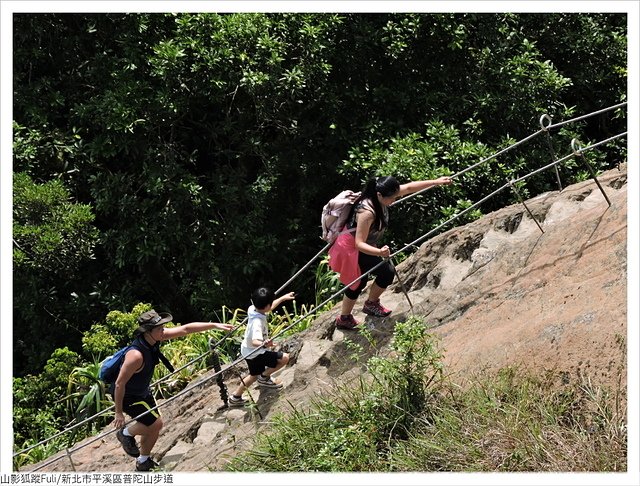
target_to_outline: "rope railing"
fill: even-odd
[[[556,124],[552,124],[546,127],[548,129],[557,128],[563,126],[567,124],[572,123],[603,113],[620,108],[627,105],[627,102],[623,102],[616,105],[611,106],[594,112],[564,121],[560,122]]]
[[[573,152],[566,156],[531,172],[524,176],[509,181],[499,188],[418,238],[392,253],[389,259],[421,243],[442,228],[479,206],[505,189],[534,175],[554,167],[571,158],[627,135],[627,131],[609,138],[585,147],[576,148],[572,147]],[[386,260],[382,261],[342,288],[337,292],[301,316],[271,338],[275,339],[305,319],[315,314],[326,305],[331,302],[343,293],[351,286],[380,267]],[[262,345],[246,357],[240,357],[220,370],[200,381],[192,386],[188,386],[180,392],[153,408],[128,421],[127,425],[148,413],[168,404],[185,394],[224,373],[261,349]],[[217,343],[211,345],[209,350],[185,364],[173,372],[166,375],[149,386],[154,386],[166,380],[211,353],[236,331],[241,326],[246,322],[245,318],[224,335]],[[35,444],[13,454],[14,458],[67,433],[111,411],[115,407],[113,405],[88,418]],[[545,131],[543,128],[508,147],[466,168],[450,177],[455,178],[534,138]],[[563,125],[572,121],[576,121],[624,106],[626,102],[554,125],[547,126],[546,130]],[[279,288],[276,294],[281,291],[301,273],[331,245],[327,245],[315,255],[312,259],[284,284]],[[73,453],[115,432],[111,430],[76,448],[66,449],[66,453],[69,457]],[[391,206],[409,199],[432,188],[428,187],[394,202]],[[60,456],[39,466],[31,472],[37,471],[59,460],[64,456]]]
[[[627,105],[627,101],[622,103],[596,111],[591,113],[555,124],[552,124],[552,119],[547,115],[542,115],[540,122],[542,128],[541,129],[488,157],[483,159],[472,165],[450,176],[454,179],[500,156],[535,138],[541,134],[570,123],[576,122],[590,117],[616,109]],[[423,193],[432,188],[430,187],[416,192],[394,202],[389,206],[393,206]],[[544,124],[545,120],[549,122],[548,126]]]

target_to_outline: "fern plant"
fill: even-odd
[[[67,402],[69,407],[72,411],[74,419],[70,425],[81,422],[87,418],[101,412],[110,406],[111,402],[106,396],[105,384],[99,379],[100,361],[94,361],[82,366],[75,367],[69,376],[68,385],[68,394],[63,400]],[[91,421],[86,424],[84,428],[88,434],[94,432],[103,426],[108,422],[107,414],[99,416],[96,421]],[[69,442],[72,443],[80,429],[76,428],[70,433]]]
[[[315,285],[316,307],[341,289],[342,285],[339,279],[339,274],[330,269],[329,264],[329,257],[327,253],[321,260],[316,267],[315,276]],[[339,299],[337,298],[327,304],[332,305]]]

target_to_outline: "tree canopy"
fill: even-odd
[[[80,351],[82,333],[112,310],[129,310],[136,302],[152,302],[157,310],[170,310],[178,322],[212,318],[221,306],[246,307],[251,290],[258,285],[279,286],[321,248],[319,220],[321,206],[341,189],[358,188],[373,175],[393,174],[404,181],[450,174],[537,130],[542,113],[560,120],[626,101],[626,14],[581,13],[526,14],[334,13],[14,14],[14,189],[15,337],[14,371],[19,375],[40,371],[53,351],[64,346]],[[541,142],[467,174],[458,184],[400,208],[393,214],[389,242],[409,241],[511,177],[549,160],[548,148]],[[582,140],[600,139],[624,130],[625,118],[608,112],[561,131],[558,138],[566,144],[578,129]],[[617,164],[624,148],[615,144],[597,156],[598,169]],[[314,292],[311,274],[293,285],[310,302]],[[528,191],[554,189],[555,177],[535,179]],[[487,210],[512,202],[508,194],[489,203]],[[37,340],[35,332],[46,328],[51,339]],[[581,175],[576,171],[565,171],[566,184]]]

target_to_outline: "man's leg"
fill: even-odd
[[[160,431],[163,426],[163,421],[159,416],[150,426],[137,421],[128,427],[129,432],[133,435],[140,436],[140,454],[143,456],[150,456],[153,448],[159,436]]]
[[[138,417],[135,422],[127,427],[127,431],[131,436],[140,436],[139,445],[139,455],[137,459],[137,463],[136,470],[148,471],[156,465],[150,457],[152,449],[157,441],[160,432],[163,426],[163,421],[156,407],[155,401],[152,395],[148,395],[143,398],[131,398],[125,397],[124,411],[132,417]]]

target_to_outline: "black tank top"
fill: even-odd
[[[125,387],[125,396],[145,397],[151,393],[150,386],[155,366],[159,363],[159,342],[152,346],[140,335],[132,342],[131,346],[138,350],[142,353],[144,362],[143,367],[140,371],[135,373],[127,383]]]

